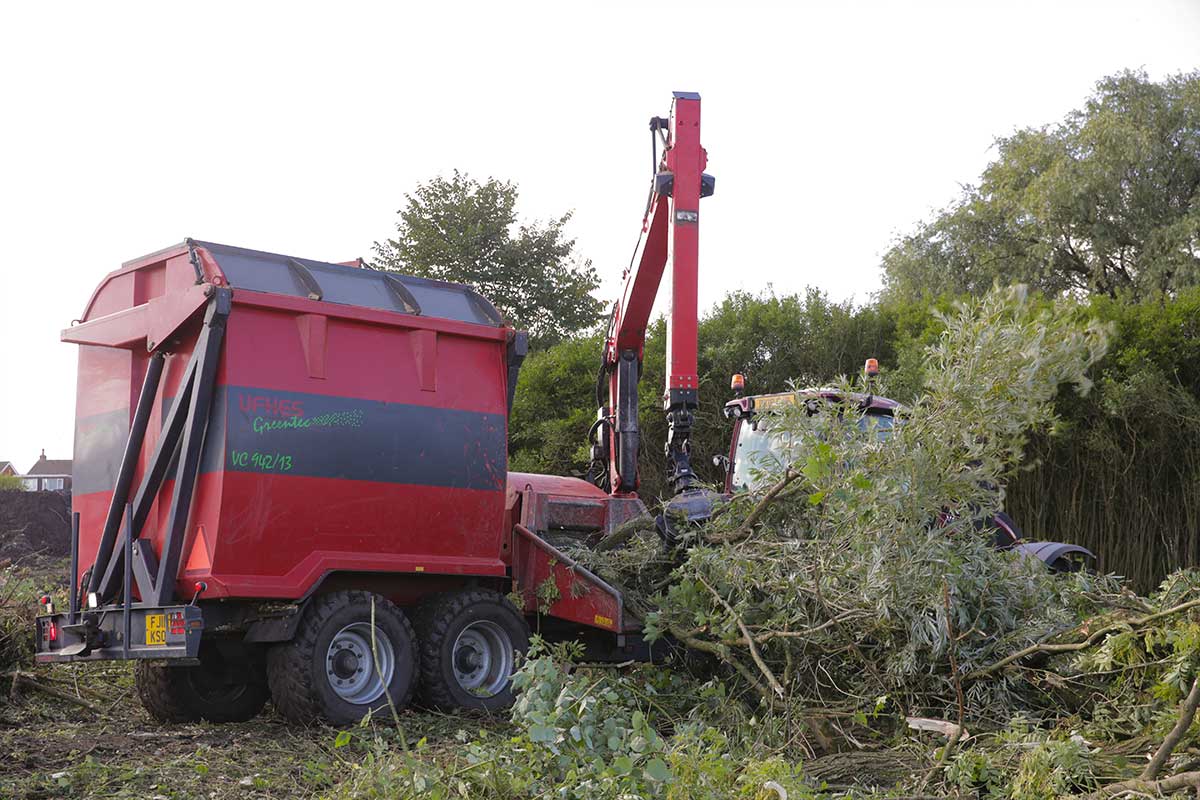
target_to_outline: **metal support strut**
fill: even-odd
[[[158,353],[151,359],[134,418],[110,508],[93,567],[88,590],[96,592],[102,605],[116,598],[118,591],[135,580],[142,602],[160,606],[172,600],[215,390],[216,374],[227,317],[230,313],[232,293],[228,288],[216,288],[206,310],[204,324],[140,484],[131,504],[129,498],[133,471],[144,443],[146,426],[161,377],[164,357]],[[170,472],[175,480],[160,559],[155,559],[152,545],[138,539],[160,488]],[[124,518],[121,558],[114,554],[118,528]]]

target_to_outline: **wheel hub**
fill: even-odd
[[[514,651],[511,637],[503,627],[489,620],[478,620],[463,629],[455,641],[452,656],[452,662],[455,679],[461,688],[470,693],[482,697],[491,697],[503,691],[511,678],[514,662]]]
[[[335,634],[328,647],[326,659],[326,677],[331,688],[343,700],[356,705],[370,704],[379,699],[394,677],[396,662],[395,652],[390,640],[382,630],[374,628],[374,650],[372,646],[372,629],[369,623],[361,622],[347,625]]]
[[[455,654],[455,660],[457,669],[463,674],[467,674],[475,672],[481,664],[481,654],[475,649],[473,645],[468,645],[459,648]]]
[[[338,651],[333,658],[333,669],[335,674],[339,677],[344,679],[352,677],[358,670],[359,662],[358,658],[351,649],[345,648]]]

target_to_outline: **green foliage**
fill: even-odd
[[[796,799],[815,796],[803,783],[800,768],[782,756],[755,753],[737,739],[704,724],[684,721],[683,716],[695,700],[694,687],[667,670],[653,667],[640,674],[624,674],[611,670],[586,670],[561,659],[570,648],[552,647],[537,641],[513,680],[518,699],[511,713],[516,733],[506,736],[459,733],[459,744],[450,758],[432,758],[423,739],[413,750],[398,750],[389,736],[376,730],[361,743],[365,758],[350,767],[348,778],[337,787],[335,797],[440,798],[464,797],[500,800],[545,796],[582,800],[619,800],[636,797],[695,798],[706,800],[778,798],[763,786],[772,780]]]
[[[1063,395],[1057,405],[1063,421],[1056,437],[1035,437],[1029,449],[1027,468],[1013,478],[1009,488],[1008,508],[1032,538],[1069,539],[1097,552],[1101,569],[1126,575],[1141,590],[1150,590],[1171,571],[1196,563],[1200,520],[1200,288],[1181,291],[1176,297],[1131,303],[1098,298],[1091,302],[1091,312],[1114,330],[1110,352],[1097,367],[1095,392],[1085,401]]]
[[[0,569],[0,671],[27,667],[32,660],[35,607],[34,601],[45,587],[19,572],[17,568],[9,566]],[[0,699],[0,707],[4,701]]]
[[[1073,112],[1057,125],[1021,130],[997,141],[998,158],[986,167],[978,186],[968,186],[959,199],[911,235],[903,238],[883,257],[887,293],[899,297],[986,292],[994,281],[1027,283],[1048,293],[1077,292],[1145,296],[1195,285],[1200,278],[1200,259],[1195,246],[1200,227],[1200,72],[1178,75],[1155,84],[1142,72],[1125,72],[1101,80],[1083,108]]]
[[[942,715],[955,713],[955,673],[969,672],[1070,622],[1091,603],[1084,592],[1104,587],[1104,581],[1084,575],[1054,580],[1040,564],[994,551],[973,522],[999,508],[1004,477],[1023,454],[1027,431],[1052,426],[1059,385],[1089,386],[1086,371],[1104,352],[1104,329],[1069,302],[1046,305],[1015,289],[994,291],[981,300],[961,304],[943,318],[945,330],[926,352],[927,387],[902,426],[884,443],[854,423],[856,407],[809,417],[802,406],[792,406],[760,422],[798,444],[763,485],[771,485],[790,469],[802,476],[791,492],[780,494],[751,532],[741,528],[758,495],[740,495],[710,527],[696,532],[667,578],[643,575],[656,566],[636,547],[627,561],[591,558],[591,566],[627,587],[666,586],[661,595],[641,599],[656,608],[646,619],[651,635],[667,633],[726,662],[769,709],[782,702],[877,714],[881,695],[907,713]],[[1003,686],[980,684],[968,690],[969,713],[1024,704]]]
[[[569,339],[540,352],[531,353],[522,366],[509,425],[510,469],[515,471],[582,476],[586,471],[589,456],[586,433],[596,416],[595,383],[600,363],[601,337],[595,336]]]
[[[1084,739],[1077,734],[1067,736],[1039,731],[1018,724],[988,739],[987,746],[960,751],[945,770],[946,781],[961,792],[990,800],[1055,800],[1060,797],[1082,794],[1095,789],[1099,782],[1094,754]]]
[[[572,213],[544,222],[518,222],[516,207],[519,192],[515,184],[493,178],[481,182],[457,171],[449,178],[438,177],[421,184],[405,198],[405,205],[399,212],[395,237],[374,244],[375,267],[438,280],[461,282],[475,287],[498,307],[512,325],[530,332],[532,345],[543,347],[597,323],[603,305],[590,294],[598,285],[598,277],[590,261],[575,254],[575,243],[565,232]]]
[[[9,491],[23,491],[24,488],[21,477],[13,475],[0,474],[0,492]]]

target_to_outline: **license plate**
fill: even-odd
[[[147,646],[166,646],[166,622],[164,614],[148,614],[145,618],[145,641]]]

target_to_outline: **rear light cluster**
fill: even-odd
[[[175,635],[183,635],[186,629],[184,617],[184,612],[169,612],[167,620],[169,633]]]
[[[58,628],[56,623],[52,620],[47,620],[44,624],[42,630],[42,640],[47,643],[57,641],[58,637]]]

